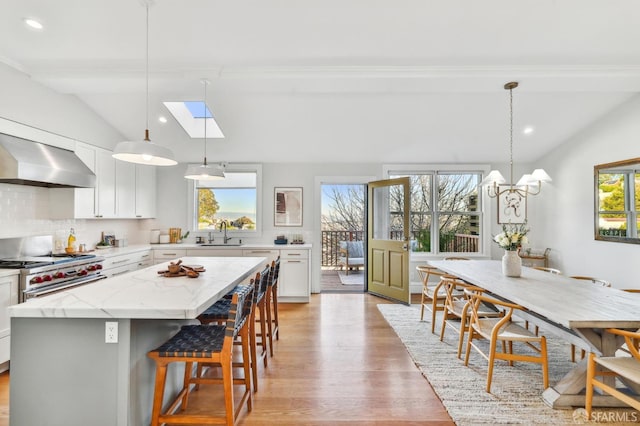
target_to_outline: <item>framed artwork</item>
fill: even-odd
[[[301,187],[276,187],[274,190],[274,226],[302,226],[303,208],[303,196]]]
[[[498,224],[503,224],[507,223],[520,224],[525,222],[527,218],[527,198],[515,190],[512,192],[508,190],[508,186],[500,186],[498,191],[503,191],[497,198],[497,210],[498,208],[497,220]]]

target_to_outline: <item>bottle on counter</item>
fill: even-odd
[[[75,251],[76,240],[74,228],[71,228],[70,231],[68,238],[67,247],[69,249],[73,249],[71,250]]]

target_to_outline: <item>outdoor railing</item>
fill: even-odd
[[[364,231],[360,230],[352,230],[350,231],[322,231],[322,266],[338,266],[339,246],[339,241],[359,241],[364,239]],[[479,253],[479,235],[462,234],[456,233],[456,234],[441,235],[440,248],[439,252],[464,253]],[[390,237],[394,240],[399,240],[402,236],[401,231],[392,231]],[[416,234],[411,239],[416,240]]]

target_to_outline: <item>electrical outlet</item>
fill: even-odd
[[[118,341],[118,322],[105,322],[105,343],[117,343]]]

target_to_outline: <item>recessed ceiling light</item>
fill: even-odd
[[[533,133],[534,131],[534,127],[530,126],[528,126],[523,129],[523,134],[528,135]]]
[[[44,28],[42,23],[39,21],[33,18],[26,18],[25,17],[24,22],[29,28],[37,30],[41,30]]]
[[[158,120],[159,122],[165,124],[163,123],[167,123],[167,118],[163,116],[159,116]]]

